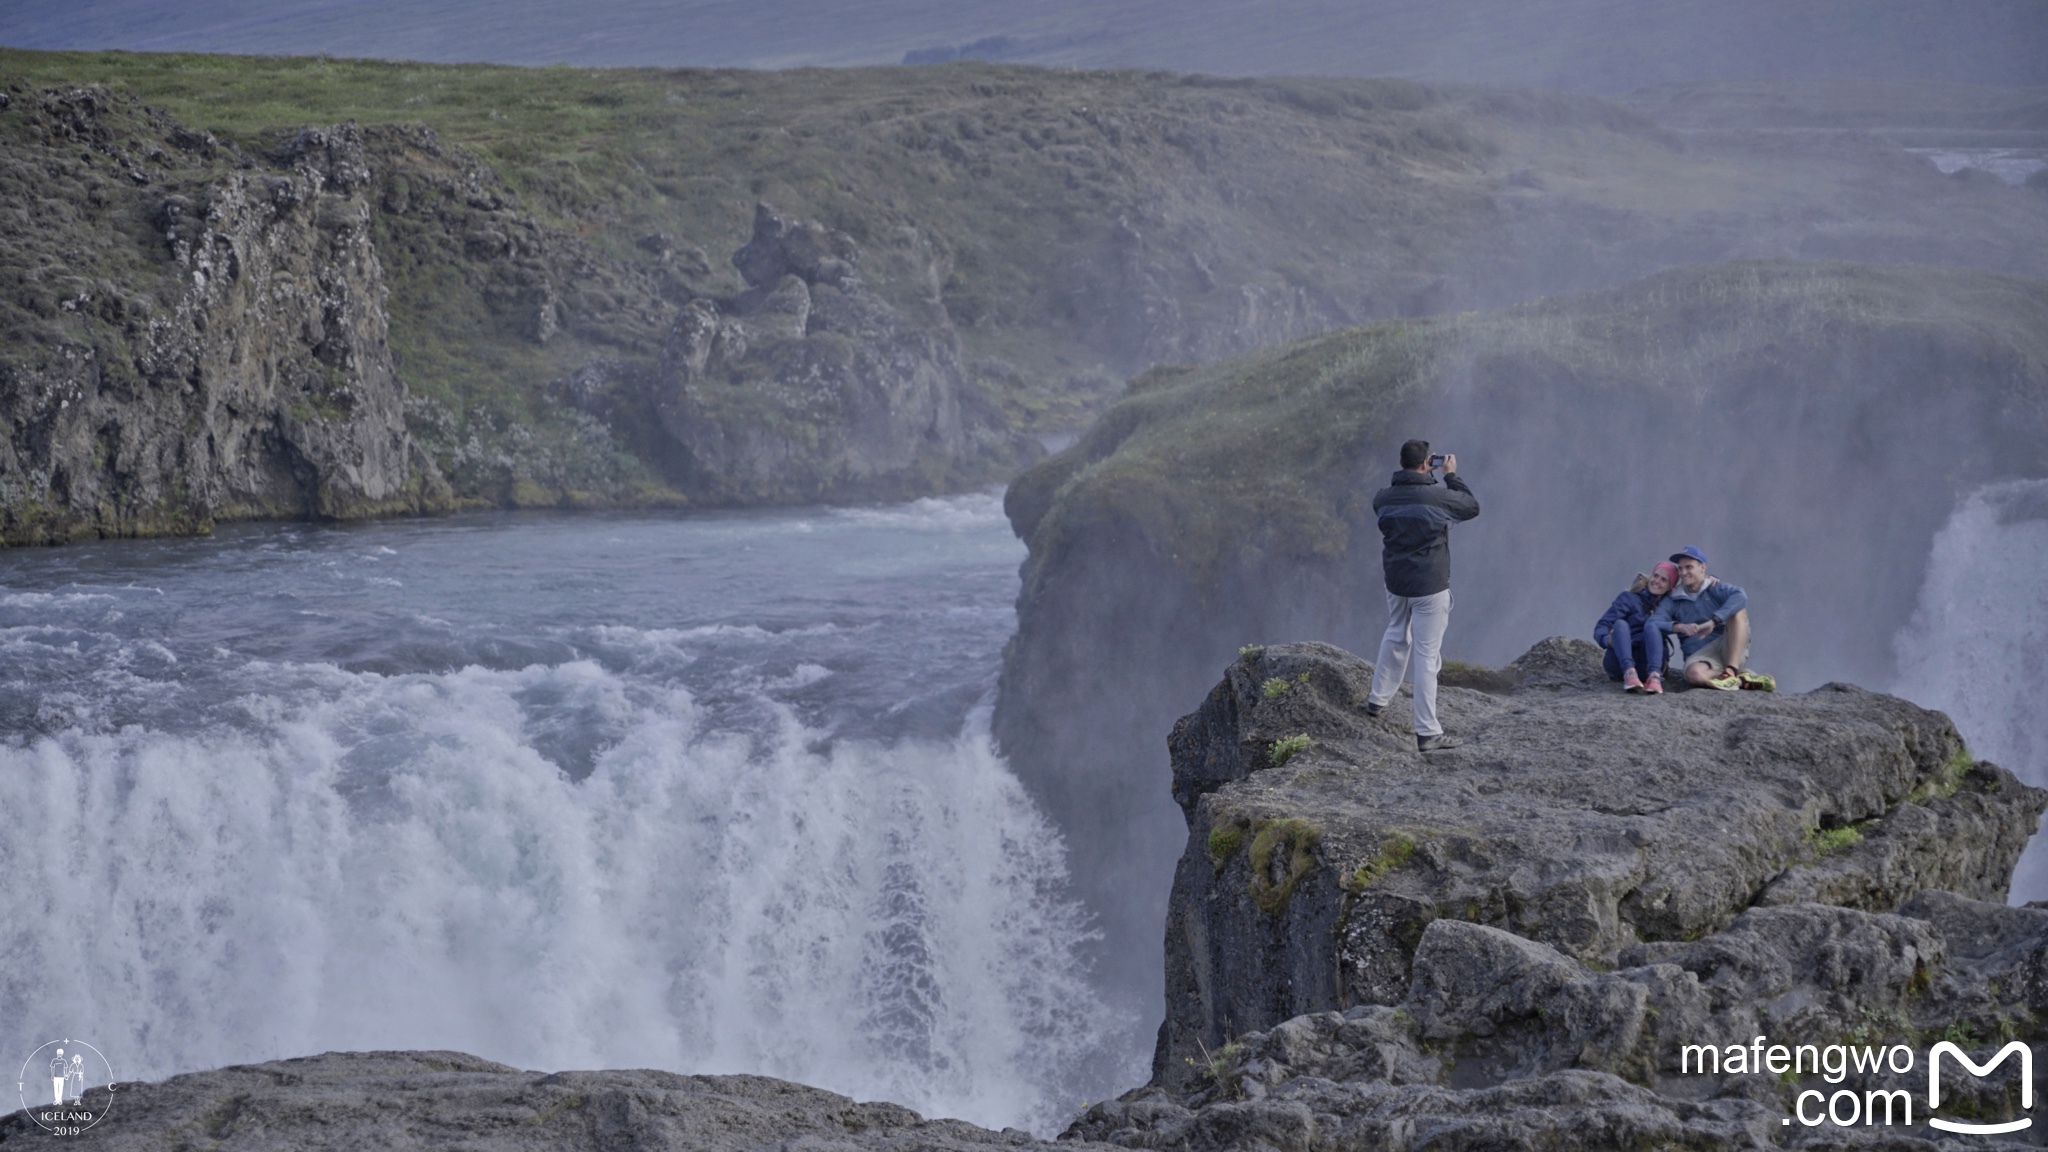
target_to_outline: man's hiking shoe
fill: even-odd
[[[1729,691],[1735,691],[1742,688],[1743,682],[1740,674],[1732,670],[1724,671],[1720,676],[1709,678],[1707,686],[1718,690]]]
[[[1745,669],[1737,673],[1741,689],[1774,692],[1776,687],[1775,680],[1772,676]]]
[[[1368,701],[1364,706],[1365,715],[1369,718],[1377,718],[1384,710],[1384,706]]]
[[[1429,752],[1452,749],[1462,746],[1464,741],[1460,738],[1445,733],[1433,736],[1418,736],[1417,740],[1418,750],[1422,752]]]
[[[1664,693],[1661,674],[1652,672],[1641,689],[1644,694],[1655,695]]]
[[[1623,689],[1630,693],[1640,693],[1644,691],[1644,686],[1635,668],[1625,670],[1622,682]]]

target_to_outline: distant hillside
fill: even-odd
[[[0,52],[1,122],[18,165],[14,211],[0,216],[0,361],[35,372],[88,348],[116,356],[128,318],[61,307],[56,281],[81,276],[133,296],[172,267],[171,197],[203,218],[217,184],[243,171],[290,169],[301,130],[353,123],[366,176],[346,193],[360,203],[407,431],[460,504],[856,498],[988,482],[1030,455],[1019,436],[1079,429],[1116,395],[1125,376],[1157,363],[1205,362],[1353,323],[1491,307],[1701,261],[1777,257],[1910,261],[2048,276],[2048,195],[1991,180],[1951,179],[1889,141],[1852,134],[1789,142],[1769,132],[1676,136],[1636,113],[1590,98],[1385,81],[1239,80],[990,65],[769,73],[459,67],[354,61]],[[770,205],[788,242],[843,249],[860,290],[843,300],[841,273],[790,255],[743,276],[731,257],[758,237],[757,205]],[[916,421],[869,427],[861,412],[894,412],[915,392]],[[86,107],[112,119],[96,129],[64,127]]]
[[[681,0],[656,5],[620,0],[564,5],[533,0],[356,0],[290,7],[236,0],[31,0],[13,5],[0,37],[18,47],[387,57],[447,62],[769,68],[890,64],[966,57],[1083,68],[1146,68],[1228,75],[1372,76],[1619,92],[1650,84],[1737,80],[2048,85],[2048,7],[2035,0],[1858,0],[1740,0],[1671,5],[1612,0],[1269,0],[1254,4],[1201,0],[1047,0],[1029,5],[976,0],[779,1],[772,10],[741,0]]]

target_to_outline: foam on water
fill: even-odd
[[[26,1051],[48,1036],[88,1036],[130,1078],[335,1049],[454,1048],[526,1068],[654,1067],[686,1072],[759,1072],[991,1125],[1055,1131],[1084,1101],[1143,1077],[1131,1022],[1102,1005],[1078,956],[1090,927],[1067,897],[1062,843],[990,746],[984,701],[1007,606],[934,605],[936,583],[891,591],[955,633],[967,718],[888,730],[835,721],[862,692],[907,697],[931,672],[894,607],[848,595],[772,626],[687,617],[633,624],[634,606],[551,628],[547,609],[507,600],[507,638],[465,617],[459,579],[446,598],[399,605],[334,598],[319,610],[382,631],[401,626],[436,639],[425,652],[563,651],[564,658],[398,672],[261,656],[178,638],[219,629],[190,610],[176,622],[143,624],[146,591],[12,592],[0,609],[0,695],[20,718],[0,752],[0,1040]],[[435,585],[431,529],[392,528],[409,568],[376,574],[413,590]],[[953,585],[1013,553],[903,561]],[[813,541],[766,517],[754,536],[725,524],[733,556],[768,539]],[[893,530],[954,532],[958,515],[903,508]],[[251,578],[268,588],[328,567],[316,552]],[[189,573],[167,598],[189,605],[227,577]],[[820,568],[778,563],[821,584]]]
[[[2048,734],[2041,727],[2043,685],[2048,685],[2048,480],[2007,482],[1985,488],[1963,500],[1934,540],[1916,614],[1897,636],[1898,694],[1949,713],[1975,756],[2001,764],[2032,785],[2048,787]],[[2048,844],[2037,834],[2016,869],[2011,898],[2016,902],[2048,898]]]

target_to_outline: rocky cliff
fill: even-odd
[[[202,531],[216,519],[309,516],[333,518],[446,507],[447,489],[411,439],[387,334],[384,274],[369,234],[371,176],[360,135],[352,127],[296,132],[260,162],[102,90],[73,90],[10,98],[0,112],[0,195],[11,206],[0,223],[0,308],[10,335],[0,354],[0,541],[54,543],[86,535],[136,535]],[[81,232],[105,239],[79,246]]]
[[[1426,755],[1416,753],[1403,698],[1376,719],[1362,714],[1372,666],[1326,644],[1284,645],[1248,651],[1171,735],[1174,793],[1189,827],[1167,918],[1167,1009],[1154,1076],[1169,1084],[1188,1080],[1191,1057],[1299,1014],[1407,1001],[1419,945],[1432,922],[1448,919],[1488,925],[1586,962],[1613,967],[1622,957],[1676,954],[1665,942],[1698,942],[1692,953],[1707,956],[1718,933],[1750,910],[1816,903],[1889,914],[1929,888],[2002,904],[2013,865],[2048,801],[1997,766],[1972,761],[1946,717],[1900,700],[1835,683],[1805,694],[1685,692],[1664,698],[1625,696],[1606,679],[1592,644],[1558,639],[1538,645],[1482,690],[1443,688],[1444,722],[1467,736],[1464,748]]]
[[[1174,793],[1188,820],[1166,938],[1168,1006],[1150,1087],[1089,1109],[1069,1134],[1136,1147],[1856,1147],[1924,1129],[1926,1071],[1908,1075],[1906,1054],[1859,1072],[1850,1090],[1817,1065],[1827,1046],[1903,1046],[1917,1059],[1946,1039],[1984,1063],[2012,1039],[2034,1042],[2048,969],[2048,911],[2004,906],[2007,876],[2048,801],[1998,766],[1971,760],[1945,716],[1837,683],[1800,696],[1696,691],[1665,698],[1623,696],[1605,677],[1590,643],[1550,639],[1498,674],[1462,673],[1486,691],[1446,686],[1441,707],[1467,745],[1427,755],[1416,753],[1401,698],[1377,719],[1362,711],[1372,666],[1326,644],[1291,644],[1248,650],[1172,736]],[[1988,1078],[1947,1081],[1942,1114],[1984,1124],[2026,1116],[2014,1067]],[[1799,1092],[1893,1092],[1908,1110],[1845,1133]],[[1723,1064],[1721,1055],[1753,1041],[1815,1050],[1805,1069]]]
[[[1038,442],[1007,427],[999,410],[967,386],[958,337],[940,298],[944,272],[933,256],[922,295],[908,315],[875,293],[860,275],[861,247],[849,236],[810,221],[793,220],[760,203],[750,240],[731,256],[747,287],[734,295],[690,297],[677,313],[654,367],[637,372],[616,364],[585,371],[570,380],[575,402],[619,425],[634,408],[651,410],[671,441],[664,446],[685,490],[721,502],[782,502],[831,498],[907,496],[987,482],[1043,455]]]
[[[1242,646],[1280,637],[1321,639],[1372,654],[1385,619],[1378,536],[1370,504],[1405,438],[1420,435],[1458,452],[1483,513],[1452,531],[1454,611],[1446,653],[1497,665],[1515,656],[1530,634],[1584,634],[1628,576],[1685,543],[1698,543],[1754,599],[1760,665],[1803,687],[1838,678],[1890,683],[1894,637],[1912,614],[1931,540],[1961,495],[1998,478],[2048,475],[2048,283],[1931,269],[1764,263],[1677,270],[1623,289],[1481,314],[1359,328],[1221,365],[1147,374],[1079,442],[1018,478],[1006,497],[1013,524],[1031,547],[994,724],[1011,762],[1067,829],[1077,875],[1124,944],[1104,950],[1110,965],[1148,945],[1182,834],[1161,735]]]
[[[272,133],[244,148],[188,128],[118,92],[72,89],[28,93],[0,108],[13,213],[0,223],[10,247],[0,277],[7,342],[0,346],[0,400],[11,436],[0,469],[0,538],[14,543],[203,530],[215,520],[260,517],[336,518],[481,505],[793,500],[913,495],[989,482],[1043,453],[969,384],[933,254],[923,293],[907,310],[880,298],[859,275],[860,249],[850,237],[761,208],[756,234],[734,257],[746,287],[720,295],[705,259],[656,236],[638,261],[619,261],[527,210],[489,167],[423,128],[345,126]]]

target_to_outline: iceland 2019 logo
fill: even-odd
[[[2026,1043],[2016,1040],[2009,1043],[1982,1066],[1977,1063],[1956,1044],[1946,1041],[1935,1044],[1929,1054],[1929,1113],[1939,1110],[1941,1090],[1941,1059],[1945,1053],[1961,1064],[1975,1078],[1987,1077],[2010,1055],[2018,1053],[2020,1072],[2020,1101],[2022,1110],[2031,1110],[2033,1096],[2032,1051]],[[1955,1133],[1992,1135],[2020,1131],[2031,1126],[2031,1116],[2000,1123],[1971,1123],[1930,1116],[1928,1122],[1937,1129]]]
[[[35,1050],[22,1065],[18,1086],[23,1110],[36,1125],[55,1135],[78,1135],[105,1119],[115,1087],[111,1066],[99,1050],[89,1043],[68,1038],[47,1042]]]

